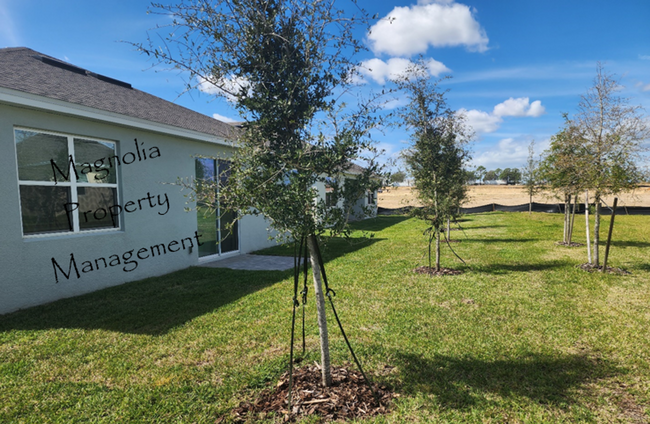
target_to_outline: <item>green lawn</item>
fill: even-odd
[[[411,272],[416,266],[426,264],[424,224],[401,216],[381,217],[356,224],[353,242],[330,241],[324,253],[338,311],[359,357],[374,380],[388,385],[401,395],[393,404],[391,414],[363,422],[516,423],[606,422],[647,423],[650,417],[650,217],[617,216],[610,265],[631,271],[627,276],[586,273],[575,266],[586,261],[586,249],[555,246],[562,235],[562,214],[492,213],[464,217],[464,231],[453,231],[454,249],[468,262],[465,267],[444,248],[442,265],[465,270],[464,275],[433,278]],[[136,282],[0,317],[0,422],[106,422],[211,423],[277,379],[287,365],[292,293],[291,271],[265,273],[202,268],[193,268]],[[318,343],[314,302],[310,296],[307,341],[309,362],[317,359]],[[334,363],[351,361],[342,338],[331,321],[332,354]],[[576,219],[576,241],[584,242],[584,221]],[[362,231],[375,233],[371,240],[361,239]],[[289,252],[278,247],[265,253]]]

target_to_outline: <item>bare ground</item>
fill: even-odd
[[[514,205],[527,204],[529,199],[523,186],[497,186],[484,185],[482,186],[469,186],[469,198],[462,207],[472,207],[495,203],[505,205]],[[384,188],[378,196],[378,207],[393,209],[408,206],[419,206],[411,187]],[[619,195],[618,206],[650,206],[650,186],[644,186],[638,188],[633,192]],[[562,201],[549,192],[544,192],[534,196],[532,201],[540,203],[554,203]],[[604,200],[607,205],[613,204],[613,196],[608,196]],[[585,202],[582,195],[579,202]]]

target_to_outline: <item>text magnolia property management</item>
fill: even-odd
[[[139,261],[180,251],[194,248],[194,238],[197,246],[201,246],[200,236],[196,230],[194,235],[165,243],[161,243],[138,249],[131,249],[125,252],[83,261],[78,266],[74,253],[70,253],[70,258],[66,272],[53,256],[51,260],[56,283],[59,283],[59,273],[67,280],[74,276],[78,279],[83,274],[102,269],[122,265],[123,272],[131,272],[138,267]],[[78,180],[80,173],[88,178],[94,178],[94,182],[100,183],[107,180],[108,177],[118,166],[144,162],[148,159],[154,159],[161,156],[160,148],[154,146],[147,149],[134,138],[135,152],[126,152],[121,158],[117,155],[103,157],[91,162],[82,163],[78,172],[71,154],[67,164],[67,172],[63,171],[53,159],[50,160],[55,184],[57,184],[60,176],[64,181],[69,181],[72,172]],[[165,215],[170,209],[169,199],[166,193],[154,195],[147,191],[146,196],[138,199],[129,200],[122,205],[116,204],[106,207],[100,207],[94,210],[79,210],[79,202],[69,202],[61,205],[67,216],[70,230],[73,230],[71,215],[74,211],[78,212],[79,219],[88,222],[90,216],[99,221],[109,216],[114,227],[118,227],[120,213],[131,213],[145,209],[155,209],[158,215]]]

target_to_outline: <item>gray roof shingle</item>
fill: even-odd
[[[0,48],[0,87],[20,91],[131,117],[203,133],[226,139],[232,139],[237,131],[235,127],[194,111],[133,88],[129,84],[97,74],[27,48]]]

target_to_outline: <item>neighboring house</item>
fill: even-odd
[[[206,261],[257,250],[272,245],[268,238],[266,221],[259,217],[246,216],[238,222],[232,235],[226,237],[219,232],[230,217],[223,216],[221,222],[200,212],[186,212],[187,200],[175,182],[178,177],[216,177],[228,164],[227,160],[200,159],[199,157],[227,157],[232,151],[231,142],[235,128],[229,125],[135,89],[128,84],[86,70],[26,48],[0,49],[0,234],[0,314],[184,268]]]
[[[485,185],[507,185],[507,182],[508,181],[499,179],[500,180],[486,180],[482,183]]]

